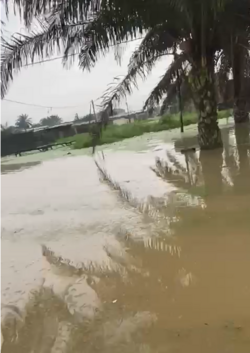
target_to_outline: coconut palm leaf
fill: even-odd
[[[46,15],[54,11],[59,8],[66,21],[78,20],[84,20],[91,13],[97,13],[101,10],[108,10],[117,16],[121,15],[122,18],[126,14],[133,15],[137,14],[137,19],[141,18],[143,14],[143,22],[149,26],[150,22],[152,24],[159,20],[164,19],[166,15],[163,11],[159,11],[159,6],[162,9],[171,11],[171,15],[178,10],[182,10],[184,12],[188,6],[186,0],[169,0],[165,2],[158,0],[133,1],[113,0],[106,1],[94,0],[62,0],[59,2],[56,0],[29,0],[28,2],[25,0],[14,0],[14,4],[20,11],[26,25],[29,26],[34,18],[42,15]],[[6,10],[8,10],[8,0],[6,2]],[[172,17],[176,23],[176,18]],[[129,28],[131,21],[127,25]],[[140,25],[139,20],[136,25]]]
[[[13,72],[16,72],[29,63],[29,61],[33,62],[36,55],[41,56],[39,57],[49,56],[53,53],[56,47],[60,50],[61,42],[63,33],[61,27],[47,24],[38,30],[31,33],[30,35],[16,34],[11,37],[10,41],[8,41],[3,38],[1,44],[2,48],[1,65],[1,95],[3,99],[8,89],[9,82],[13,80]],[[72,30],[71,26],[69,30]]]
[[[144,109],[148,107],[151,107],[159,103],[162,98],[164,94],[166,94],[170,86],[176,78],[177,70],[178,70],[182,69],[183,65],[187,63],[188,57],[186,53],[182,53],[178,55],[177,55],[160,81],[157,85],[153,90],[150,95],[147,99],[144,105]]]
[[[42,245],[42,254],[50,264],[54,266],[63,274],[67,274],[71,276],[81,276],[85,275],[90,276],[95,276],[99,277],[107,275],[114,275],[114,276],[122,274],[125,270],[120,267],[120,264],[97,263],[95,262],[89,261],[86,263],[82,262],[77,264],[72,263],[69,259],[66,259],[58,255],[53,251],[46,246],[47,245]]]
[[[62,0],[59,2],[56,0],[28,0],[30,1],[22,0],[14,0],[14,5],[19,11],[20,15],[23,19],[27,28],[31,25],[33,20],[41,15],[47,15],[55,11],[60,11],[66,21],[81,21],[85,20],[87,16],[91,13],[95,13],[100,10],[101,0]],[[5,5],[6,13],[8,13],[9,1],[5,0]]]
[[[114,21],[109,25],[103,26],[103,23],[109,23],[109,14],[102,12],[97,16],[91,16],[86,21],[74,22],[65,22],[56,11],[46,19],[39,19],[39,29],[30,33],[30,35],[16,34],[9,40],[2,38],[1,75],[1,94],[3,98],[7,91],[10,81],[13,80],[13,72],[18,71],[30,61],[34,63],[34,59],[37,55],[42,58],[51,56],[56,50],[60,51],[64,48],[64,59],[63,63],[65,64],[69,58],[77,57],[81,68],[90,70],[94,65],[100,53],[104,54],[109,50],[109,46],[124,38],[129,36],[128,31],[115,31],[116,24]],[[133,27],[130,32],[130,36],[134,36]]]
[[[83,69],[87,68],[89,70],[94,66],[98,58],[109,52],[110,46],[117,48],[120,42],[125,42],[135,38],[142,34],[142,28],[135,27],[135,25],[127,26],[126,25],[128,18],[114,17],[113,13],[109,11],[100,11],[91,22],[91,24],[82,32],[81,28],[78,27],[74,34],[69,37],[66,46],[64,54],[64,64],[67,64],[70,56],[72,60],[72,63],[75,58],[75,56],[71,54],[79,53],[79,67]],[[115,55],[117,59],[116,52]]]
[[[175,101],[178,93],[178,83],[176,80],[174,83],[170,85],[167,95],[164,99],[161,106],[160,114],[163,115],[167,110],[167,109],[172,102]]]
[[[168,224],[170,221],[166,214],[162,211],[161,207],[157,207],[152,201],[151,203],[152,197],[147,200],[142,202],[136,198],[125,188],[121,184],[114,180],[112,178],[106,170],[105,165],[101,165],[96,159],[95,161],[96,166],[101,178],[100,179],[105,183],[112,189],[117,192],[119,197],[120,197],[121,201],[127,203],[130,207],[135,209],[137,211],[142,215],[148,217],[152,221],[158,222],[161,220]]]
[[[172,104],[175,101],[178,94],[178,88],[179,84],[177,78],[169,87],[167,93],[167,95],[164,99],[162,103],[160,114],[164,114],[166,111],[168,106]],[[186,76],[186,75],[185,71],[183,71],[180,76],[180,91],[182,99],[183,105],[184,105],[192,100],[192,94],[190,85]]]
[[[171,242],[166,236],[166,232],[160,235],[152,235],[148,237],[136,238],[138,237],[134,236],[124,228],[121,228],[116,234],[116,238],[121,245],[126,248],[126,252],[132,255],[132,258],[134,258],[142,256],[142,252],[144,253],[143,256],[145,256],[145,251],[149,250],[152,251],[159,251],[168,253],[173,256],[176,255],[180,258],[181,251],[181,247]]]
[[[160,160],[156,160],[156,164],[154,168],[153,166],[151,169],[157,176],[166,181],[173,184],[175,186],[182,189],[187,190],[190,186],[186,172],[184,174],[183,172],[170,167],[167,163]]]
[[[163,56],[172,54],[173,45],[176,40],[173,36],[174,35],[166,25],[160,25],[149,30],[139,46],[133,53],[128,66],[128,73],[117,85],[118,77],[115,78],[113,84],[109,85],[109,86],[102,97],[102,105],[106,106],[112,102],[116,102],[119,103],[121,99],[126,97],[127,94],[131,94],[134,87],[137,88],[137,78],[139,77],[143,79],[150,73],[158,60]]]
[[[200,175],[201,173],[199,163],[195,154],[191,153],[185,155],[185,160],[186,166],[184,167],[178,160],[175,155],[167,151],[167,162],[157,158],[155,162],[155,167],[150,168],[157,176],[166,181],[173,184],[177,189],[182,189],[189,192],[191,186],[195,185],[201,177]]]
[[[106,53],[110,45],[115,45],[120,42],[135,37],[144,30],[148,30],[151,25],[152,19],[147,14],[144,19],[137,13],[142,11],[145,5],[154,12],[154,17],[158,13],[152,0],[147,0],[147,4],[142,4],[140,1],[136,4],[128,3],[126,7],[121,7],[119,0],[115,0],[109,3],[104,1],[101,7],[98,1],[80,0],[63,1],[59,4],[55,1],[51,0],[45,1],[27,1],[18,0],[14,3],[23,10],[23,16],[27,26],[34,17],[38,18],[42,28],[26,36],[18,34],[13,37],[11,41],[2,40],[3,55],[1,60],[2,88],[2,98],[6,92],[9,83],[13,78],[13,70],[19,70],[21,66],[25,65],[29,59],[33,62],[35,54],[41,57],[52,55],[56,49],[65,48],[65,57],[64,64],[69,58],[74,59],[76,54],[79,54],[79,63],[80,67],[89,69],[93,66],[100,55]],[[168,21],[171,25],[171,36],[176,39],[176,33],[178,33],[176,21]],[[158,31],[161,47],[171,37],[163,33],[159,36],[159,29]],[[177,13],[171,2],[166,4],[165,8],[170,14]],[[156,27],[160,25],[162,21],[160,20]],[[44,18],[40,15],[47,15]],[[164,19],[163,23],[167,23]]]

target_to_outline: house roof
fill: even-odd
[[[19,132],[22,133],[33,132],[37,132],[47,130],[60,129],[62,127],[72,126],[73,124],[73,122],[66,122],[64,123],[52,126],[44,126],[32,127],[32,128],[21,131]]]

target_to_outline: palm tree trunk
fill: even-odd
[[[199,113],[198,122],[198,139],[200,147],[203,150],[212,149],[217,148],[222,146],[222,142],[220,130],[218,126],[217,117],[217,106],[215,90],[214,74],[212,65],[209,67],[202,67],[195,69],[195,75],[192,86],[193,87],[196,107]]]
[[[244,123],[248,122],[249,120],[249,114],[247,110],[247,105],[246,98],[245,100],[242,96],[241,98],[236,98],[234,101],[234,107],[233,111],[235,124]]]
[[[232,57],[233,65],[233,72],[234,94],[234,107],[233,111],[235,124],[241,123],[245,123],[249,121],[249,115],[247,109],[247,101],[245,95],[244,83],[245,79],[244,75],[245,65],[245,56],[247,55],[246,51],[244,47],[240,45],[239,38],[236,38],[236,42],[233,47],[233,59]]]
[[[201,151],[199,159],[202,167],[202,172],[204,180],[205,191],[206,197],[215,196],[217,196],[222,193],[222,189],[223,185],[221,171],[223,163],[222,153],[222,149],[216,149],[218,150],[212,152],[206,151]]]

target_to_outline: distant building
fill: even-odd
[[[132,112],[128,114],[129,113],[123,113],[112,116],[109,117],[110,122],[114,123],[112,124],[120,125],[132,122],[138,120],[144,120],[149,118],[149,116],[148,112],[144,111],[139,111],[135,112]]]

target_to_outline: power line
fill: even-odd
[[[2,99],[7,102],[19,104],[29,106],[37,107],[41,108],[56,109],[67,109],[74,108],[82,106],[83,105],[69,106],[63,106],[59,107],[53,106],[47,106],[35,104],[27,103],[13,100],[7,99]],[[23,65],[20,67],[24,67],[38,64],[46,62],[58,60],[64,58],[64,56],[60,56],[55,58],[47,59]],[[145,38],[143,37],[138,37],[140,38],[133,39],[115,44],[110,45],[109,47],[113,47],[113,46],[126,43],[131,42]],[[74,56],[80,54],[78,53],[74,53],[67,56]]]
[[[3,100],[8,102],[13,103],[29,106],[37,107],[42,108],[59,109],[67,109],[74,108],[82,106],[83,105],[67,106],[60,106],[62,107],[56,106],[47,106],[35,104],[27,103],[13,100],[7,99],[3,99]]]
[[[65,56],[61,56],[59,57],[48,59],[46,59],[32,63],[30,63],[20,66],[21,69],[21,67],[32,66],[38,64],[44,63],[57,60],[65,58],[63,57]],[[68,55],[69,56],[74,56],[79,54],[80,53],[76,53]]]
[[[65,58],[65,56],[59,56],[59,57],[48,59],[46,59],[39,61],[31,63],[30,63],[20,66],[20,68],[23,67],[32,66],[34,65],[43,63],[57,60]],[[109,45],[108,48],[113,47],[120,44],[123,44],[139,40],[144,38],[145,37],[140,37],[138,38],[133,39],[126,41],[120,42],[116,44]],[[71,56],[75,56],[80,54],[79,52],[77,53],[69,54],[68,57]]]

